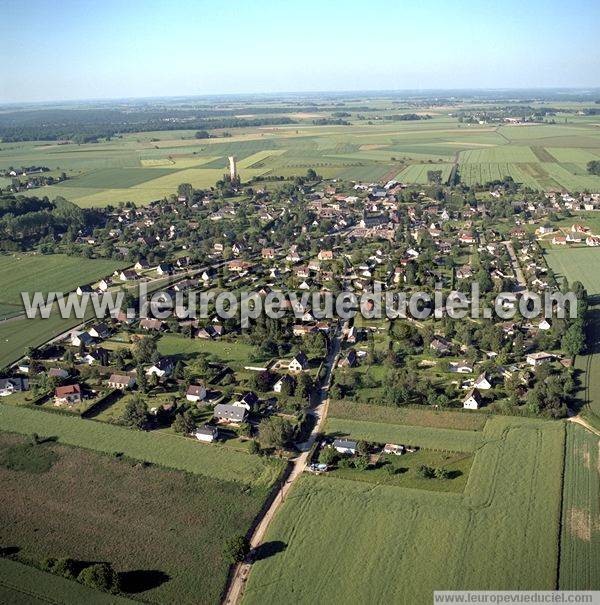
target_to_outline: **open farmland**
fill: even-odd
[[[281,469],[281,464],[273,460],[217,446],[208,446],[175,434],[138,431],[94,421],[14,406],[0,405],[0,425],[2,429],[27,435],[33,433],[55,436],[63,443],[111,454],[120,452],[129,457],[197,474],[201,474],[225,481],[234,481],[253,486],[269,486],[275,481]]]
[[[599,437],[577,425],[570,423],[567,427],[566,454],[563,495],[563,512],[559,584],[561,590],[597,590],[600,586],[600,471],[599,464],[600,458]]]
[[[31,293],[40,292],[46,294],[50,291],[59,292],[68,292],[74,290],[79,285],[91,283],[111,274],[115,269],[124,267],[126,263],[111,260],[99,259],[88,259],[77,256],[69,256],[61,254],[51,255],[21,254],[15,253],[0,255],[0,282],[2,286],[0,293],[0,319],[23,313],[22,301],[20,293],[24,291]]]
[[[113,205],[128,201],[144,203],[172,194],[180,183],[187,182],[199,188],[212,186],[226,172],[228,155],[236,155],[242,180],[248,180],[255,176],[293,176],[305,174],[310,167],[326,177],[371,181],[385,180],[397,175],[406,182],[427,183],[427,170],[441,169],[443,181],[448,178],[453,162],[458,160],[461,179],[468,184],[510,177],[535,189],[557,188],[600,191],[600,177],[587,174],[586,162],[600,158],[600,132],[592,123],[574,115],[567,124],[545,124],[525,126],[465,125],[432,107],[428,112],[433,119],[420,121],[395,121],[380,120],[367,123],[352,115],[348,126],[314,125],[310,117],[289,112],[296,124],[270,127],[242,128],[225,139],[219,131],[211,139],[194,139],[194,131],[184,130],[127,134],[120,138],[98,143],[60,145],[43,141],[8,143],[0,149],[0,168],[16,165],[46,165],[55,173],[66,171],[69,181],[39,189],[38,193],[53,198],[60,195],[85,207]],[[378,101],[381,116],[392,109],[389,102]]]
[[[0,465],[0,478],[3,488],[0,495],[1,543],[17,547],[20,560],[40,562],[46,557],[69,557],[79,561],[108,561],[120,573],[124,592],[144,602],[167,603],[217,603],[225,583],[229,566],[222,553],[223,543],[229,538],[247,531],[267,495],[267,485],[245,489],[238,483],[207,476],[196,476],[173,470],[144,465],[134,460],[117,458],[50,442],[46,442],[32,447],[52,454],[54,463],[42,473],[27,469],[15,470]],[[53,602],[110,602],[76,584],[71,587],[44,577],[41,582]],[[4,454],[27,443],[23,437],[0,432],[0,453]],[[0,595],[4,583],[0,567]]]
[[[559,515],[564,428],[563,424],[521,419],[494,417],[488,421],[483,432],[483,443],[476,453],[466,489],[462,495],[430,492],[315,476],[303,476],[275,519],[267,535],[267,542],[278,546],[276,555],[255,564],[246,589],[244,603],[280,603],[284,595],[292,595],[296,603],[330,602],[367,603],[375,593],[382,602],[407,603],[427,603],[434,589],[554,589],[557,584]]]
[[[559,278],[566,277],[571,284],[575,281],[580,281],[584,286],[591,297],[600,293],[600,271],[597,270],[600,263],[600,248],[589,247],[577,248],[565,248],[564,245],[562,249],[555,248],[546,250],[545,255],[548,264]]]

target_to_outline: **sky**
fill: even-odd
[[[255,0],[29,0],[0,0],[0,102],[14,102],[269,92],[489,88],[600,87],[600,2],[596,0],[574,0],[568,3],[551,0]]]

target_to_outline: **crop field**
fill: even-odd
[[[328,418],[361,420],[365,421],[428,427],[478,431],[483,429],[487,420],[487,415],[448,411],[439,411],[425,408],[421,409],[406,407],[396,407],[373,405],[342,401],[330,401],[328,409]]]
[[[559,588],[563,590],[598,590],[600,584],[600,442],[597,436],[577,425],[571,423],[567,426],[566,453],[563,494],[563,511],[559,581]]]
[[[93,282],[111,274],[116,269],[124,267],[126,263],[111,260],[99,259],[88,259],[77,256],[58,255],[43,255],[15,253],[0,255],[0,283],[2,287],[0,293],[0,319],[23,313],[22,302],[20,292],[25,291],[31,294],[38,291],[45,294],[49,291],[62,292],[68,292],[74,290],[77,286]]]
[[[120,573],[124,592],[138,601],[160,603],[217,603],[224,587],[229,565],[222,553],[223,543],[231,537],[246,533],[267,495],[267,486],[244,489],[239,483],[142,464],[135,460],[104,455],[51,442],[27,446],[28,441],[14,434],[0,433],[0,455],[5,456],[29,446],[37,457],[50,456],[51,464],[42,469],[32,466],[29,460],[16,469],[0,464],[0,478],[3,488],[0,497],[0,514],[3,520],[0,536],[1,543],[17,547],[20,560],[39,562],[46,557],[68,557],[78,561],[108,561]],[[54,587],[50,577],[42,580],[53,602],[87,602],[86,590],[73,583],[71,591],[57,579]],[[108,598],[96,597],[92,591],[90,603],[109,602]],[[0,566],[0,592],[3,584]]]
[[[445,184],[450,176],[452,168],[452,164],[435,163],[433,164],[414,164],[405,168],[395,177],[402,182],[410,183],[425,184],[429,183],[428,174],[429,171],[442,171],[441,182]]]
[[[585,287],[590,296],[600,294],[600,272],[598,269],[600,262],[600,248],[589,247],[575,248],[570,249],[564,247],[561,249],[556,248],[546,250],[545,255],[548,264],[558,277],[567,277],[569,284],[579,280]],[[578,222],[574,218],[571,222]]]
[[[600,133],[592,121],[577,118],[567,124],[520,126],[465,125],[432,107],[432,119],[416,122],[373,121],[369,124],[352,117],[350,126],[315,126],[307,116],[291,114],[299,123],[286,126],[238,129],[228,138],[195,139],[193,130],[131,134],[102,143],[60,145],[41,141],[3,144],[0,150],[0,169],[15,165],[46,164],[54,173],[65,171],[71,180],[38,190],[39,194],[53,198],[60,195],[83,206],[103,206],[129,201],[144,203],[172,194],[180,183],[189,182],[198,188],[214,185],[227,169],[227,156],[236,155],[242,180],[262,175],[297,176],[312,167],[325,177],[372,181],[383,180],[398,174],[409,182],[425,183],[430,162],[441,162],[444,180],[448,177],[453,159],[458,158],[461,177],[468,184],[510,176],[536,189],[558,188],[600,191],[600,178],[586,173],[586,162],[600,157]]]
[[[295,603],[333,602],[362,603],[371,601],[375,593],[379,602],[402,603],[430,603],[434,589],[553,590],[557,583],[559,523],[564,426],[560,423],[501,417],[489,419],[483,432],[483,442],[476,453],[464,494],[439,493],[316,476],[302,476],[270,526],[266,539],[276,554],[255,563],[246,588],[244,604],[275,604],[292,595]]]
[[[120,452],[129,457],[164,466],[226,481],[234,481],[253,486],[267,486],[273,483],[282,467],[275,461],[221,447],[202,444],[175,434],[137,431],[100,422],[19,407],[0,404],[0,426],[4,430],[28,435],[35,432],[44,436],[55,436],[63,443],[110,454]]]

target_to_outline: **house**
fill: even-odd
[[[338,366],[341,367],[348,367],[352,368],[357,366],[357,355],[355,349],[349,349],[345,357],[339,361]]]
[[[483,404],[483,399],[480,392],[477,388],[473,388],[466,396],[463,402],[463,409],[469,409],[476,410],[480,408]]]
[[[553,360],[555,356],[549,353],[545,352],[537,352],[528,354],[526,358],[526,362],[530,365],[535,367],[540,365],[545,362]]]
[[[48,372],[48,377],[53,378],[63,379],[68,377],[70,375],[69,374],[66,370],[62,368],[54,367],[55,368],[51,368]]]
[[[308,368],[308,359],[304,353],[301,350],[290,362],[288,367],[289,371],[297,373],[304,371]]]
[[[161,320],[148,318],[145,318],[140,321],[139,327],[145,330],[161,330],[163,326],[163,322]]]
[[[194,437],[200,441],[210,443],[214,442],[218,437],[218,428],[214,426],[209,425],[205,425],[202,427],[197,428],[193,434]]]
[[[136,271],[135,271],[131,269],[120,271],[119,278],[122,281],[128,281],[137,280],[139,277]]]
[[[94,338],[87,332],[71,332],[71,344],[78,347],[83,345],[84,346],[88,346],[94,342]]]
[[[333,251],[331,250],[321,250],[318,254],[318,259],[324,261],[329,261],[333,260]]]
[[[263,248],[261,251],[261,255],[263,259],[267,259],[271,260],[275,258],[276,254],[275,249],[273,248]]]
[[[214,409],[213,416],[216,420],[228,423],[243,423],[245,420],[247,415],[247,411],[245,407],[226,404],[217,404]]]
[[[207,394],[206,388],[204,383],[189,385],[186,391],[186,400],[195,403],[205,399]]]
[[[25,378],[15,377],[17,378],[8,378],[0,379],[0,396],[6,396],[16,392],[21,392],[29,390],[29,380]]]
[[[431,342],[429,346],[430,348],[440,354],[448,354],[451,350],[451,344],[443,338],[439,337],[434,337]]]
[[[170,275],[173,271],[173,266],[169,263],[161,263],[157,266],[156,271],[158,275]]]
[[[273,387],[273,391],[277,393],[281,393],[285,384],[288,383],[293,390],[295,383],[294,378],[288,375],[285,375],[275,383]]]
[[[134,377],[126,374],[111,374],[107,382],[109,388],[115,389],[126,390],[130,389],[134,386],[136,381]]]
[[[344,439],[335,439],[333,443],[334,449],[340,453],[345,454],[349,454],[353,455],[357,453],[358,449],[358,444],[356,441]]]
[[[76,292],[78,296],[82,296],[84,293],[88,293],[88,294],[93,292],[93,290],[90,285],[85,285],[81,286],[77,286]]]
[[[88,331],[89,335],[94,338],[106,339],[110,336],[111,332],[108,326],[104,323],[99,323],[92,326]]]
[[[252,264],[246,261],[239,259],[236,259],[229,261],[228,266],[229,271],[240,273],[247,271],[252,268]]]
[[[566,237],[562,236],[554,236],[552,239],[552,244],[555,245],[566,245],[567,241]]]
[[[102,292],[106,292],[110,286],[112,282],[113,281],[108,278],[107,279],[103,279],[98,282],[98,289]]]
[[[406,450],[404,446],[403,445],[389,444],[385,444],[383,450],[384,454],[402,455],[404,454]]]
[[[450,370],[451,372],[467,374],[473,372],[473,367],[465,361],[460,362],[452,363],[450,365]]]
[[[55,389],[54,400],[56,405],[66,404],[71,405],[75,405],[81,403],[81,389],[79,384],[74,384],[58,387]]]
[[[148,270],[150,267],[149,262],[145,259],[139,259],[134,266],[135,271],[141,271]]]
[[[259,397],[255,393],[251,391],[247,391],[238,402],[236,402],[232,405],[238,405],[242,406],[246,408],[249,413],[258,405],[259,401]]]
[[[490,380],[485,372],[481,373],[473,383],[474,387],[480,390],[488,390],[492,388],[492,385]]]
[[[148,377],[153,374],[160,378],[165,378],[171,375],[173,370],[173,363],[170,358],[164,357],[148,368],[147,368],[145,372]]]

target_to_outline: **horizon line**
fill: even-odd
[[[203,93],[199,94],[185,94],[138,96],[108,97],[86,97],[40,100],[6,101],[0,100],[0,107],[70,103],[110,102],[191,99],[206,99],[228,97],[232,98],[241,97],[275,97],[304,95],[309,96],[367,94],[407,94],[420,95],[436,93],[518,92],[557,91],[591,93],[600,92],[600,85],[596,86],[543,86],[521,87],[487,87],[425,88],[383,89],[310,90],[283,91]]]

